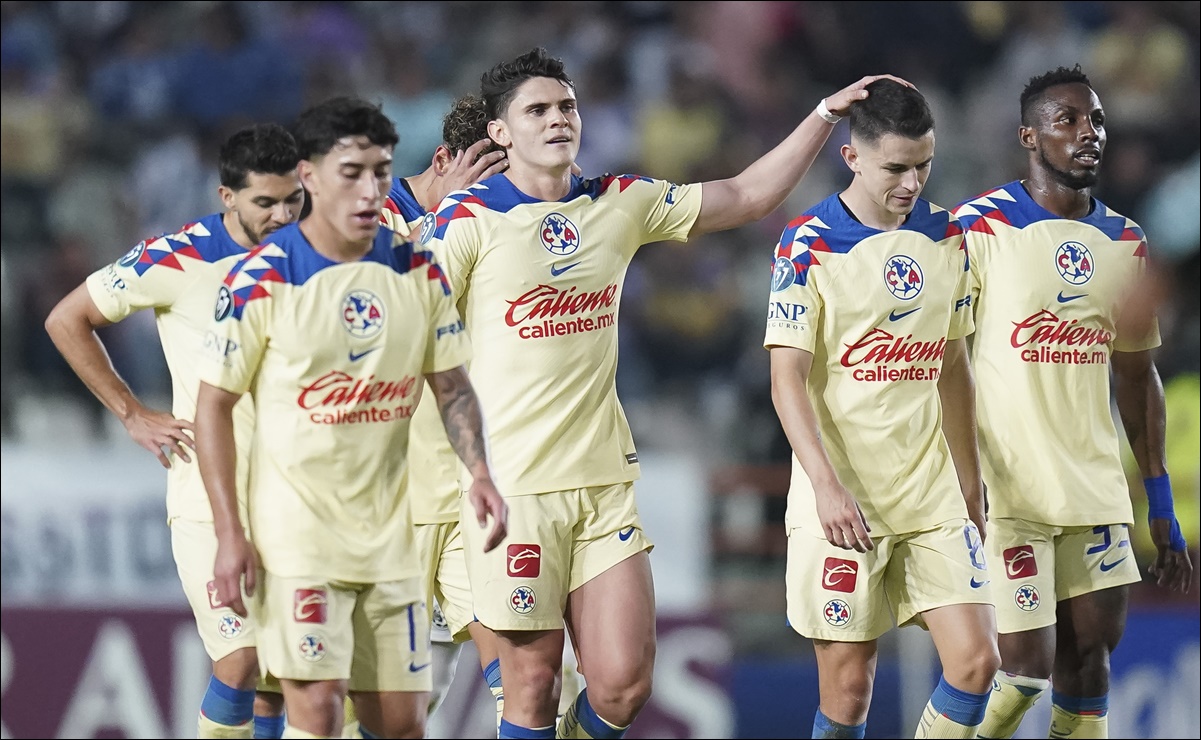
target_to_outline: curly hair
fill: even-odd
[[[453,155],[467,149],[480,140],[489,138],[487,127],[489,119],[483,100],[476,96],[468,94],[455,100],[450,110],[443,119],[443,142]],[[496,144],[493,142],[480,153],[481,156],[496,149]]]
[[[1043,99],[1047,90],[1057,85],[1077,83],[1092,87],[1090,80],[1082,70],[1080,64],[1076,65],[1070,69],[1062,66],[1038,76],[1031,78],[1023,90],[1020,97],[1020,106],[1021,124],[1028,127],[1034,125],[1034,109]]]

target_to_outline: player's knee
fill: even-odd
[[[590,683],[587,688],[589,703],[600,717],[617,726],[628,726],[648,702],[653,688],[653,680],[650,671],[619,683],[613,683],[606,681],[597,681],[595,685]]]
[[[259,671],[256,652],[254,648],[242,648],[213,662],[213,673],[223,684],[242,690],[248,690],[255,689],[259,680]]]
[[[551,666],[540,663],[536,665],[529,665],[511,669],[502,677],[507,701],[511,701],[520,696],[533,697],[546,697],[553,696],[555,685],[557,681],[557,671]]]
[[[1001,666],[1001,658],[995,643],[989,642],[968,654],[953,665],[944,666],[944,675],[952,686],[961,690],[976,693],[984,693],[990,689],[994,677]]]

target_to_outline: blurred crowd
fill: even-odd
[[[428,165],[451,100],[477,88],[480,72],[539,44],[565,60],[577,86],[584,126],[579,163],[586,175],[628,171],[685,183],[734,175],[789,133],[820,99],[866,74],[889,72],[913,81],[930,101],[937,120],[937,152],[926,196],[945,208],[1022,175],[1026,156],[1017,143],[1018,97],[1027,79],[1059,65],[1082,64],[1108,112],[1109,147],[1096,196],[1143,225],[1155,256],[1177,282],[1160,311],[1165,343],[1158,363],[1169,390],[1178,489],[1197,491],[1199,168],[1199,5],[1194,2],[205,2],[2,2],[0,182],[2,188],[3,436],[64,443],[63,424],[84,428],[83,440],[113,434],[111,421],[54,350],[41,325],[52,306],[90,273],[142,240],[219,209],[214,152],[226,135],[252,120],[289,122],[307,105],[341,93],[378,100],[401,132],[395,174],[416,174]],[[786,221],[850,181],[837,149],[848,133],[843,125],[785,206],[760,223],[685,244],[650,245],[633,261],[625,288],[619,386],[641,447],[695,451],[706,464],[777,463],[789,452],[770,403],[766,352],[761,349],[772,247]],[[116,366],[140,395],[165,400],[170,389],[151,315],[141,315],[102,332]],[[39,410],[65,403],[66,415]]]

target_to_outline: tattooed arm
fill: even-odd
[[[487,459],[487,444],[478,400],[463,366],[454,369],[426,375],[437,404],[449,440],[456,453],[470,473],[472,480],[468,495],[473,506],[480,526],[485,528],[489,514],[495,523],[485,543],[485,553],[497,546],[506,537],[508,507],[493,483]]]

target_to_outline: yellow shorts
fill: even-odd
[[[1128,524],[1114,524],[1098,526],[1061,527],[1015,519],[992,519],[988,524],[987,549],[995,590],[998,632],[1005,634],[1039,629],[1056,624],[1057,602],[1099,590],[1141,581],[1141,576],[1130,544]]]
[[[210,660],[217,661],[242,648],[256,648],[257,636],[254,616],[240,617],[217,600],[213,571],[217,545],[214,525],[210,522],[200,522],[176,518],[170,522],[172,550],[183,589],[194,615],[198,631]]]
[[[428,614],[422,599],[422,578],[373,584],[358,584],[312,578],[284,578],[267,573],[262,578],[258,612],[260,616],[259,655],[261,669],[285,680],[349,680],[349,690],[369,692],[431,690]]]
[[[474,618],[471,593],[464,553],[463,541],[458,521],[449,523],[415,525],[417,549],[426,566],[426,603],[430,605],[431,627],[431,640],[438,642],[461,642],[468,639],[467,626]]]
[[[834,547],[817,531],[796,527],[789,532],[786,579],[788,621],[795,631],[808,638],[845,642],[862,642],[877,639],[894,625],[923,624],[921,614],[932,609],[955,604],[992,604],[987,566],[977,529],[968,519],[949,521],[919,532],[873,537],[874,550],[864,553]]]
[[[476,617],[489,629],[534,631],[562,628],[568,594],[625,559],[654,546],[643,532],[637,509],[632,481],[613,485],[549,493],[509,497],[508,539],[488,554],[482,550],[487,530],[479,527],[467,496],[462,497],[461,525]]]

